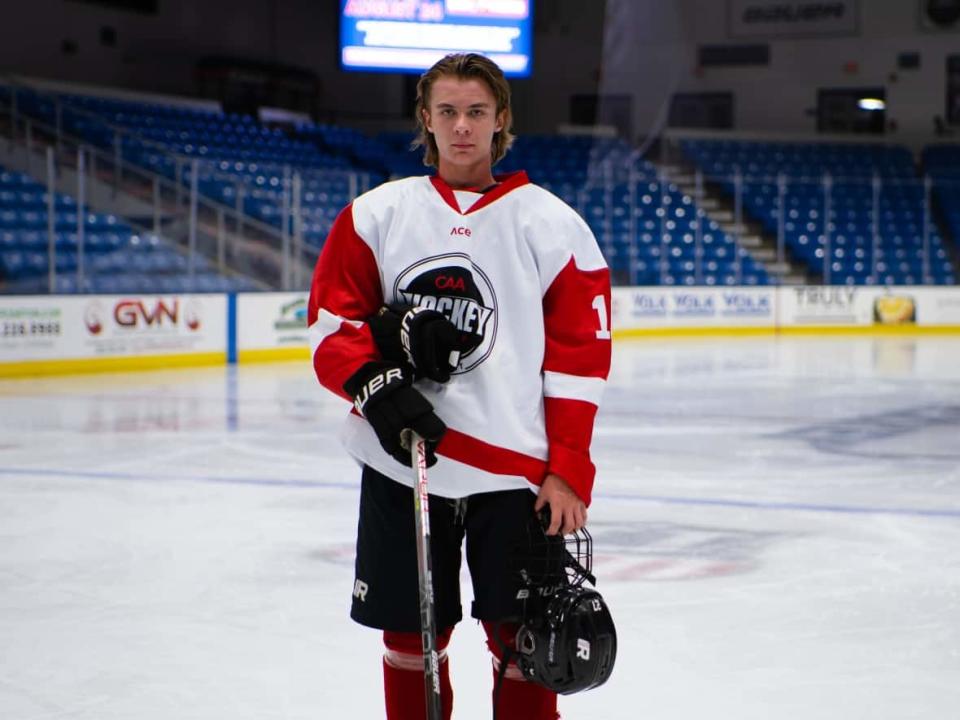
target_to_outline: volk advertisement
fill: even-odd
[[[775,290],[770,288],[613,288],[613,329],[632,329],[678,327],[720,327],[743,326],[754,327],[773,326],[775,322]]]
[[[214,352],[226,350],[226,305],[224,296],[215,295],[145,296],[89,296],[38,298],[34,297],[13,297],[0,299],[0,319],[3,333],[0,337],[0,362],[20,362],[28,360],[74,359]]]

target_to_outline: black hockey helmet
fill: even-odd
[[[617,645],[616,630],[608,608],[601,595],[594,590],[575,586],[568,586],[558,590],[547,599],[542,613],[523,625],[517,633],[517,663],[526,678],[560,694],[570,694],[597,687],[607,681],[615,664]]]
[[[516,640],[517,663],[526,678],[561,694],[570,694],[599,686],[609,678],[615,662],[617,644],[615,627],[608,607],[598,591],[583,587],[584,583],[597,584],[592,572],[592,537],[585,528],[565,536],[547,536],[544,529],[549,526],[549,511],[532,518],[527,529],[527,546],[519,550],[515,558],[519,575],[525,587],[523,621]]]

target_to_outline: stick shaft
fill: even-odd
[[[424,440],[415,434],[411,435],[411,455],[416,475],[416,481],[414,489],[414,505],[417,536],[417,552],[421,629],[424,664],[424,673],[427,715],[428,720],[442,720],[442,712],[440,672],[435,616],[430,545],[429,509],[426,463],[426,450]]]

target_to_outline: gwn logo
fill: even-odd
[[[165,320],[174,325],[178,324],[179,308],[178,300],[174,300],[168,304],[161,300],[157,302],[151,311],[142,300],[121,300],[114,307],[114,318],[117,324],[124,327],[135,327],[142,323],[147,326],[162,325]]]

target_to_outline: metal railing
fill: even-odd
[[[675,282],[680,271],[684,283],[705,284],[716,281],[717,254],[707,247],[726,245],[724,282],[742,283],[755,260],[767,273],[769,283],[780,283],[791,261],[823,283],[848,282],[850,266],[869,283],[883,283],[888,276],[891,244],[896,262],[922,261],[913,279],[919,283],[937,282],[944,261],[957,262],[948,224],[940,233],[936,197],[944,208],[960,196],[960,180],[947,177],[895,177],[876,175],[802,177],[744,172],[737,166],[729,174],[713,175],[696,169],[691,184],[681,187],[663,170],[631,153],[605,156],[591,163],[572,203],[588,221],[599,205],[602,219],[594,231],[622,283]],[[120,214],[136,229],[179,246],[188,258],[188,274],[194,276],[200,256],[213,260],[218,271],[255,278],[263,288],[304,289],[320,244],[308,242],[304,229],[304,189],[313,171],[282,165],[257,165],[259,171],[278,181],[273,190],[250,189],[239,174],[221,171],[218,162],[180,155],[132,131],[107,123],[101,116],[71,107],[69,111],[90,116],[112,132],[110,147],[96,147],[63,131],[63,105],[53,95],[55,124],[51,126],[18,112],[15,92],[9,105],[0,104],[0,124],[9,138],[8,153],[24,149],[27,171],[55,187],[62,172],[75,172],[78,204],[78,282],[86,271],[82,218],[85,206],[133,208]],[[896,192],[911,194],[921,214],[914,231],[904,236],[889,232],[885,217]],[[851,189],[869,199],[869,242],[864,242],[862,202],[855,230],[847,231],[842,204]],[[173,179],[125,159],[124,147],[136,144],[159,154],[173,169]],[[200,192],[201,177],[233,186],[233,203],[208,198]],[[279,227],[244,212],[247,198],[274,204]],[[727,200],[729,222],[718,222],[705,205],[708,191]],[[371,177],[366,173],[344,172],[350,199],[370,187]],[[48,213],[50,288],[55,287],[56,259],[52,214]],[[750,222],[766,236],[766,245],[746,244]],[[852,267],[846,259],[850,252],[856,256]],[[103,202],[106,188],[110,202]]]
[[[732,173],[711,174],[695,168],[668,173],[666,168],[627,157],[603,161],[592,168],[576,199],[577,210],[590,222],[592,207],[604,207],[602,221],[592,223],[598,240],[624,284],[660,283],[711,284],[719,281],[715,272],[716,254],[710,254],[706,245],[734,241],[722,265],[728,269],[722,281],[741,284],[754,262],[765,270],[768,284],[780,284],[792,272],[804,273],[810,282],[883,284],[895,275],[920,285],[956,281],[960,227],[952,227],[940,210],[960,204],[960,175],[893,176],[876,173],[845,175],[793,176],[783,172],[771,174],[747,173],[735,165]],[[720,207],[708,209],[708,197],[720,202]]]
[[[787,247],[804,261],[810,271],[820,275],[824,284],[840,282],[835,276],[849,276],[851,267],[870,284],[883,284],[891,274],[908,277],[916,284],[934,284],[944,275],[943,264],[955,265],[956,251],[949,223],[940,230],[934,197],[938,195],[945,206],[960,197],[960,179],[927,175],[922,177],[884,176],[876,172],[857,175],[840,175],[826,172],[819,176],[790,176],[782,172],[772,175],[745,174],[735,167],[733,176],[710,176],[697,171],[703,182],[712,184],[739,208],[746,208],[757,224],[775,237],[778,262],[784,261]],[[894,272],[896,265],[914,265],[913,269]]]
[[[0,135],[7,139],[7,165],[19,149],[26,160],[18,168],[54,187],[83,199],[78,205],[78,259],[84,256],[84,236],[79,220],[91,205],[123,216],[124,221],[136,230],[179,247],[187,256],[189,277],[193,277],[200,255],[214,262],[219,273],[244,275],[265,289],[305,289],[321,245],[306,240],[303,219],[305,178],[315,175],[313,171],[287,166],[259,164],[259,171],[282,176],[277,198],[261,193],[260,202],[276,201],[280,228],[244,211],[245,200],[258,194],[234,175],[219,171],[217,161],[179,155],[133,131],[109,123],[98,114],[70,106],[69,112],[88,117],[109,129],[113,139],[108,148],[71,135],[63,127],[63,104],[58,96],[48,96],[10,82],[10,86],[34,93],[54,103],[56,121],[53,126],[23,113],[17,106],[17,92],[12,92],[10,102],[0,102]],[[134,143],[161,156],[174,167],[173,179],[127,159],[123,148]],[[230,204],[206,197],[199,190],[198,179],[201,175],[234,187],[234,202]],[[343,171],[350,199],[369,188],[372,182],[368,173]],[[50,289],[56,288],[57,263],[52,214],[48,213]],[[60,181],[65,170],[77,176],[77,185],[66,189]],[[84,266],[78,261],[77,274],[78,287],[82,287]],[[88,184],[99,190],[85,197]],[[109,187],[109,198],[104,197],[104,189]]]

